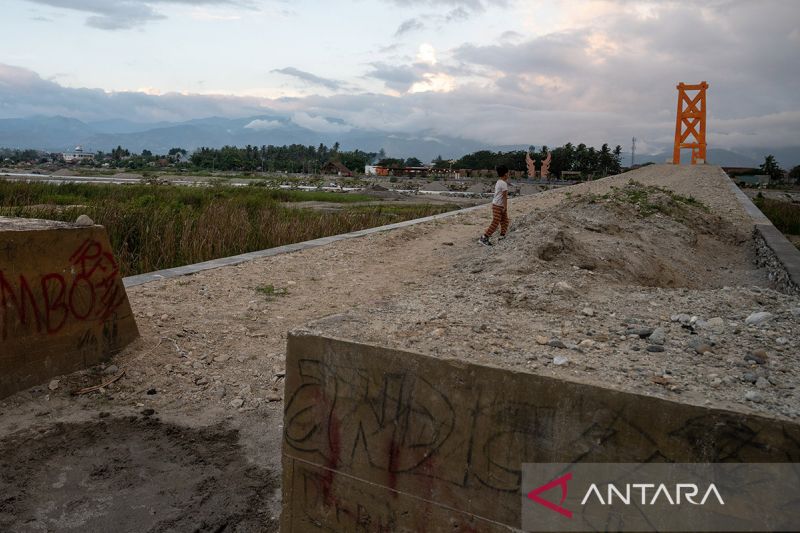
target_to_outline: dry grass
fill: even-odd
[[[319,194],[309,198],[296,191],[288,195],[259,187],[219,187],[207,188],[139,185],[135,186],[59,185],[17,183],[0,181],[0,215],[73,221],[83,213],[106,227],[124,276],[178,266],[367,228],[447,211],[449,207],[422,205],[395,207],[347,207],[335,213],[285,207],[280,201],[318,199]]]
[[[800,235],[800,205],[785,201],[771,199],[762,197],[756,197],[754,201],[756,205],[783,234]]]

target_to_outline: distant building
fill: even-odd
[[[322,168],[322,173],[327,174],[336,175],[344,177],[350,177],[354,174],[344,165],[338,161],[332,160],[325,164]]]
[[[65,162],[80,162],[84,160],[93,160],[96,154],[92,152],[87,152],[83,150],[82,146],[78,145],[72,152],[63,152],[61,155]]]
[[[383,166],[379,165],[365,165],[365,175],[370,176],[389,176],[389,171],[388,167]]]

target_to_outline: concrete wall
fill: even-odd
[[[770,280],[774,285],[776,289],[788,294],[800,294],[800,252],[772,223],[734,182],[729,178],[729,185],[738,201],[750,216],[754,225],[753,235],[756,252],[756,265],[766,269]]]
[[[0,398],[45,381],[54,376],[75,371],[93,365],[121,349],[139,335],[105,229],[101,226],[80,227],[72,224],[0,217]]]
[[[735,461],[800,462],[800,424],[765,417],[702,407],[551,378],[327,338],[300,331],[288,336],[283,449],[283,532],[328,531],[507,531],[520,526],[520,466],[522,462],[562,462]]]

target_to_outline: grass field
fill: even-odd
[[[800,205],[785,201],[777,200],[761,197],[757,197],[753,200],[756,205],[782,233],[792,235],[800,235]]]
[[[29,183],[0,180],[0,215],[66,221],[73,221],[83,213],[106,227],[124,276],[203,261],[426,216],[451,210],[452,206],[414,205],[345,206],[340,211],[330,212],[286,207],[285,202],[320,201],[348,204],[373,199],[364,195],[317,191],[308,192],[257,187],[232,187],[221,185],[210,187],[190,187],[163,185],[109,185]]]

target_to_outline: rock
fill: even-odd
[[[785,345],[789,343],[789,341],[787,338],[783,337],[779,337],[774,341],[779,345]]]
[[[557,366],[563,366],[568,364],[570,360],[566,357],[562,356],[555,356],[553,359],[553,364]]]
[[[643,327],[635,327],[633,328],[628,328],[625,334],[632,335],[636,335],[642,338],[647,338],[655,331],[651,328]]]
[[[665,348],[661,345],[657,344],[652,344],[647,346],[646,350],[649,352],[657,353],[658,352],[664,352]]]
[[[790,309],[790,313],[795,317],[800,317],[800,307],[795,307]]]
[[[711,380],[710,385],[713,387],[718,387],[722,384],[722,380],[718,378],[715,378]]]
[[[76,219],[75,224],[81,226],[90,226],[94,225],[94,221],[88,216],[86,214],[82,214]]]
[[[555,283],[553,287],[554,287],[555,291],[563,293],[570,295],[575,295],[575,289],[568,283],[564,281],[560,281]]]
[[[547,345],[549,342],[549,338],[544,336],[539,335],[535,337],[535,342],[540,345]]]
[[[689,342],[689,347],[697,353],[700,354],[704,354],[713,350],[711,344],[708,340],[701,338],[696,338]]]
[[[168,314],[165,313],[160,316],[160,320],[163,321],[169,320],[167,319],[169,318]]]
[[[60,380],[58,379],[55,379],[51,380],[48,386],[49,391],[54,391],[58,389],[60,384]]]
[[[745,320],[746,325],[762,325],[773,317],[772,313],[766,312],[756,312],[749,315]]]
[[[231,401],[229,405],[234,408],[239,408],[243,406],[244,404],[244,400],[240,398],[236,398]]]
[[[755,403],[759,403],[763,401],[763,398],[761,394],[757,391],[752,390],[745,393],[745,400],[754,402]]]
[[[560,340],[556,339],[552,339],[548,342],[548,346],[558,348],[565,349],[568,347]]]
[[[648,336],[648,341],[652,344],[659,345],[663,345],[666,340],[666,333],[664,328],[658,327],[653,330],[653,331],[649,337]]]
[[[229,360],[230,359],[230,355],[222,355],[213,358],[213,361],[219,363],[223,363]]]
[[[742,376],[743,381],[755,384],[757,382],[757,378],[756,375],[750,372],[745,372]]]
[[[226,388],[223,386],[219,386],[221,387],[218,387],[213,390],[213,394],[216,398],[220,400],[224,398],[227,392]]]
[[[690,315],[683,313],[679,314],[673,315],[671,317],[671,321],[675,322],[679,322],[679,323],[688,325],[690,322],[692,317]]]
[[[762,365],[766,363],[768,359],[768,356],[766,351],[762,349],[758,349],[760,350],[755,350],[746,355],[744,358],[745,361],[751,361],[757,364]]]
[[[202,376],[195,378],[194,383],[199,386],[203,385],[208,384],[208,380],[205,376]]]
[[[771,385],[769,381],[764,377],[763,376],[759,376],[756,381],[755,386],[759,389],[766,389],[770,387]]]
[[[583,315],[591,317],[595,315],[595,311],[592,308],[588,307],[584,307],[581,312]]]
[[[591,339],[583,339],[578,345],[579,347],[584,348],[590,348],[594,346],[596,342]]]
[[[110,365],[104,369],[103,373],[107,375],[115,375],[119,372],[119,368],[115,365]]]
[[[705,324],[707,328],[712,330],[717,333],[722,333],[725,328],[725,321],[720,317],[714,317],[709,319]]]

